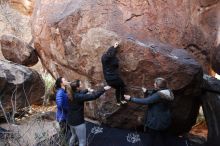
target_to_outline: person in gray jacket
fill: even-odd
[[[174,96],[171,90],[167,88],[167,81],[163,78],[156,78],[154,84],[154,86],[156,90],[144,98],[138,98],[132,97],[129,95],[124,95],[125,99],[134,103],[146,105],[148,105],[148,109],[146,114],[145,115],[145,126],[147,127],[150,138],[148,142],[147,146],[165,146],[166,144],[165,140],[166,132],[166,131],[169,127],[171,123],[171,116],[170,105],[172,100],[174,100]],[[148,91],[144,88],[142,88],[144,92]]]

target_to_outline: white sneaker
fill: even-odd
[[[126,104],[127,102],[124,100],[121,101],[122,104]]]
[[[121,103],[118,103],[115,105],[120,106],[121,106]]]

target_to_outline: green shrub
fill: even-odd
[[[46,87],[45,92],[43,104],[46,105],[48,104],[50,100],[54,100],[55,98],[55,94],[54,85],[55,81],[53,77],[48,73],[44,73],[42,76],[43,79],[45,83],[45,89]]]

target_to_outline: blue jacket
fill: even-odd
[[[171,122],[170,103],[174,98],[173,94],[170,90],[166,89],[167,90],[161,90],[156,92],[149,96],[145,98],[131,98],[131,101],[135,103],[141,104],[148,105],[148,109],[146,114],[145,115],[145,126],[146,126],[151,129],[158,130],[164,130],[168,128],[170,126]]]
[[[67,93],[63,88],[59,88],[56,93],[56,99],[57,109],[56,118],[58,122],[65,121],[66,121],[66,119],[68,108],[68,98]]]

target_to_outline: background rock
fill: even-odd
[[[9,0],[9,1],[8,3],[14,8],[20,12],[26,15],[31,15],[33,10],[34,5],[34,1],[36,0]]]
[[[30,24],[30,16],[28,16],[18,12],[17,10],[12,8],[9,1],[5,1],[3,0],[1,4],[0,5],[0,36],[4,35],[5,34],[10,34],[14,35],[23,41],[26,42],[31,45],[32,39]],[[42,65],[40,61],[38,61],[38,63],[32,67],[30,67],[36,70],[40,73],[42,73]],[[5,60],[4,56],[3,56],[0,48],[0,59]],[[1,44],[0,46],[1,48]]]
[[[44,94],[45,90],[44,82],[40,76],[37,72],[33,70],[17,64],[6,61],[1,60],[0,63],[0,100],[6,112],[11,112],[13,108],[18,109],[29,106],[34,103],[38,102],[42,100],[41,98]],[[1,108],[0,111],[0,116],[3,116],[3,112]]]
[[[4,35],[5,34],[11,34],[17,37],[23,41],[29,43],[27,44],[32,45],[32,39],[30,23],[30,16],[28,15],[24,15],[23,13],[17,12],[19,11],[11,7],[11,3],[9,1],[5,1],[3,0],[1,4],[0,5],[0,36]],[[40,73],[42,73],[42,65],[40,61],[37,61],[39,62],[35,65],[30,68],[32,68],[36,70]],[[0,48],[0,59],[5,60],[4,56],[3,56]],[[18,3],[22,1],[17,1]],[[0,47],[1,49],[1,45]]]
[[[220,131],[220,127],[219,122],[220,124],[220,81],[216,79],[209,76],[204,76],[204,92],[202,96],[201,97],[202,102],[202,106],[207,124],[208,128],[208,139],[207,141],[208,145],[213,146],[218,146],[220,142],[220,134],[219,136]]]
[[[10,61],[23,65],[27,66],[31,66],[35,65],[38,61],[38,57],[36,51],[35,53],[35,49],[26,43],[22,41],[16,37],[8,34],[9,35],[5,35],[1,36],[1,41],[0,39],[2,53],[5,58]]]
[[[0,34],[1,36],[5,34],[10,34],[14,35],[20,39],[24,41],[29,43],[30,42],[32,38],[30,24],[30,16],[27,16],[20,13],[15,9],[13,9],[8,1],[7,2],[1,3],[0,8]]]

